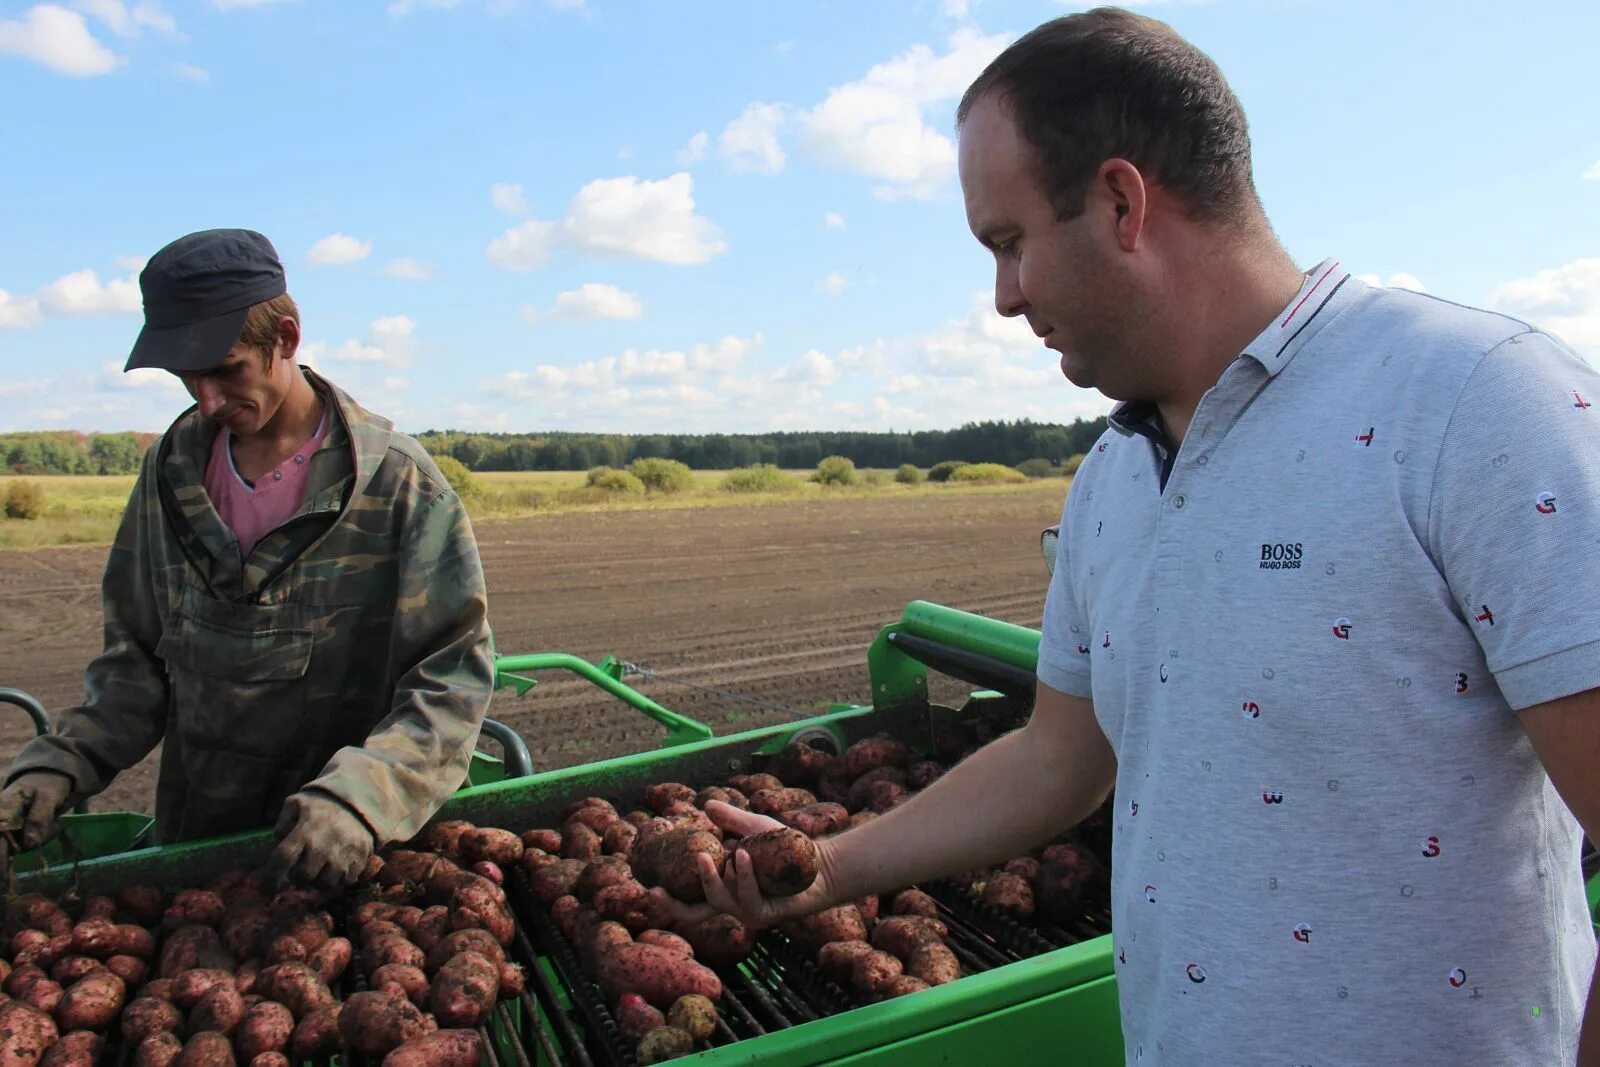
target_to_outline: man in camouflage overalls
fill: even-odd
[[[299,882],[332,886],[355,879],[377,846],[412,836],[462,782],[490,700],[493,669],[484,580],[474,537],[462,503],[419,444],[295,361],[300,320],[271,243],[251,230],[213,230],[185,236],[155,255],[140,276],[147,320],[125,369],[157,366],[177,374],[197,401],[149,448],[102,578],[105,648],[87,669],[85,703],[60,714],[58,733],[34,739],[13,761],[0,797],[0,830],[20,831],[20,846],[35,848],[59,832],[58,815],[69,803],[98,792],[162,742],[155,834],[161,844],[275,825],[282,840],[267,866]],[[274,513],[256,508],[286,475],[304,489]]]

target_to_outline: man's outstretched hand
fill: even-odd
[[[278,885],[286,880],[300,886],[333,889],[352,884],[362,872],[374,851],[374,836],[364,822],[339,801],[316,792],[301,792],[286,798],[275,831],[282,840],[266,864],[267,884]]]
[[[60,813],[69,800],[73,787],[73,779],[64,773],[42,770],[22,773],[0,793],[0,832],[18,833],[17,842],[23,850],[35,849],[56,837],[61,830]]]
[[[810,887],[793,897],[764,897],[757,884],[750,856],[733,841],[721,873],[709,855],[695,855],[706,903],[690,905],[675,900],[661,888],[652,889],[652,895],[664,903],[679,924],[693,923],[721,912],[731,914],[753,931],[831,907],[835,904],[831,846],[827,840],[816,841],[819,861],[819,875]],[[704,813],[723,830],[744,838],[769,830],[785,828],[779,820],[737,808],[719,801],[707,802]]]

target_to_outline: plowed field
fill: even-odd
[[[658,673],[628,680],[662,704],[726,733],[821,712],[830,701],[867,702],[866,648],[877,631],[913,599],[924,599],[1030,626],[1039,625],[1047,579],[1038,548],[1039,530],[1058,519],[1064,486],[1057,482],[1000,490],[969,489],[923,496],[869,496],[754,506],[555,514],[479,524],[477,530],[489,584],[492,623],[499,652],[565,651],[593,660],[610,653]],[[53,711],[82,698],[82,670],[100,645],[99,578],[106,554],[102,547],[0,553],[0,685],[28,690]],[[542,770],[653,748],[662,729],[586,683],[552,675],[523,699],[499,692],[489,713],[520,730]],[[154,754],[91,803],[95,810],[149,810],[154,798]],[[21,711],[0,704],[0,753],[7,761],[29,734]],[[954,700],[966,686],[948,683],[934,695]]]

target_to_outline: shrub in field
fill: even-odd
[[[930,482],[945,482],[951,479],[953,472],[968,465],[965,461],[953,460],[936,463],[929,471],[927,477]]]
[[[770,492],[793,488],[796,483],[792,477],[773,464],[759,464],[729,471],[722,480],[720,487],[723,491],[737,493]]]
[[[691,468],[679,461],[654,457],[636,459],[628,466],[628,472],[638,479],[649,491],[668,493],[689,489],[693,486],[694,478]]]
[[[607,467],[596,467],[589,471],[587,477],[587,486],[613,492],[632,494],[642,494],[646,491],[644,483],[631,472]]]
[[[914,464],[907,463],[899,466],[895,474],[894,479],[897,483],[914,485],[921,483],[924,479],[923,471]]]
[[[1075,454],[1064,461],[1062,465],[1062,473],[1068,477],[1076,473],[1085,457],[1083,454]]]
[[[966,484],[979,483],[1023,482],[1027,480],[1026,475],[1014,468],[995,463],[966,464],[950,474],[949,482]]]
[[[443,455],[434,458],[438,468],[457,495],[464,500],[477,496],[480,490],[471,473],[463,463],[451,456]]]
[[[46,507],[45,494],[43,488],[35,483],[25,480],[17,480],[9,485],[4,498],[4,514],[9,518],[28,520],[42,518]]]
[[[1029,478],[1039,478],[1056,477],[1062,475],[1062,469],[1046,458],[1031,458],[1016,465],[1016,469]]]
[[[856,482],[856,469],[853,461],[847,457],[835,455],[823,458],[818,464],[816,471],[812,476],[812,480],[824,485],[850,485]]]
[[[880,487],[889,484],[890,476],[887,471],[876,469],[868,469],[861,472],[862,481],[867,485],[873,487]]]

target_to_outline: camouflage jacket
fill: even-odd
[[[306,372],[332,414],[323,446],[312,457],[302,509],[241,558],[238,541],[216,513],[202,482],[218,427],[190,409],[149,450],[111,550],[103,580],[104,650],[87,669],[85,703],[60,714],[57,734],[31,741],[13,762],[7,781],[27,770],[50,769],[71,775],[78,796],[96,793],[163,742],[156,803],[157,837],[163,843],[271,826],[286,796],[307,787],[337,797],[364,819],[380,844],[412,836],[463,781],[491,695],[493,668],[485,586],[476,543],[463,505],[420,445],[310,371]]]

